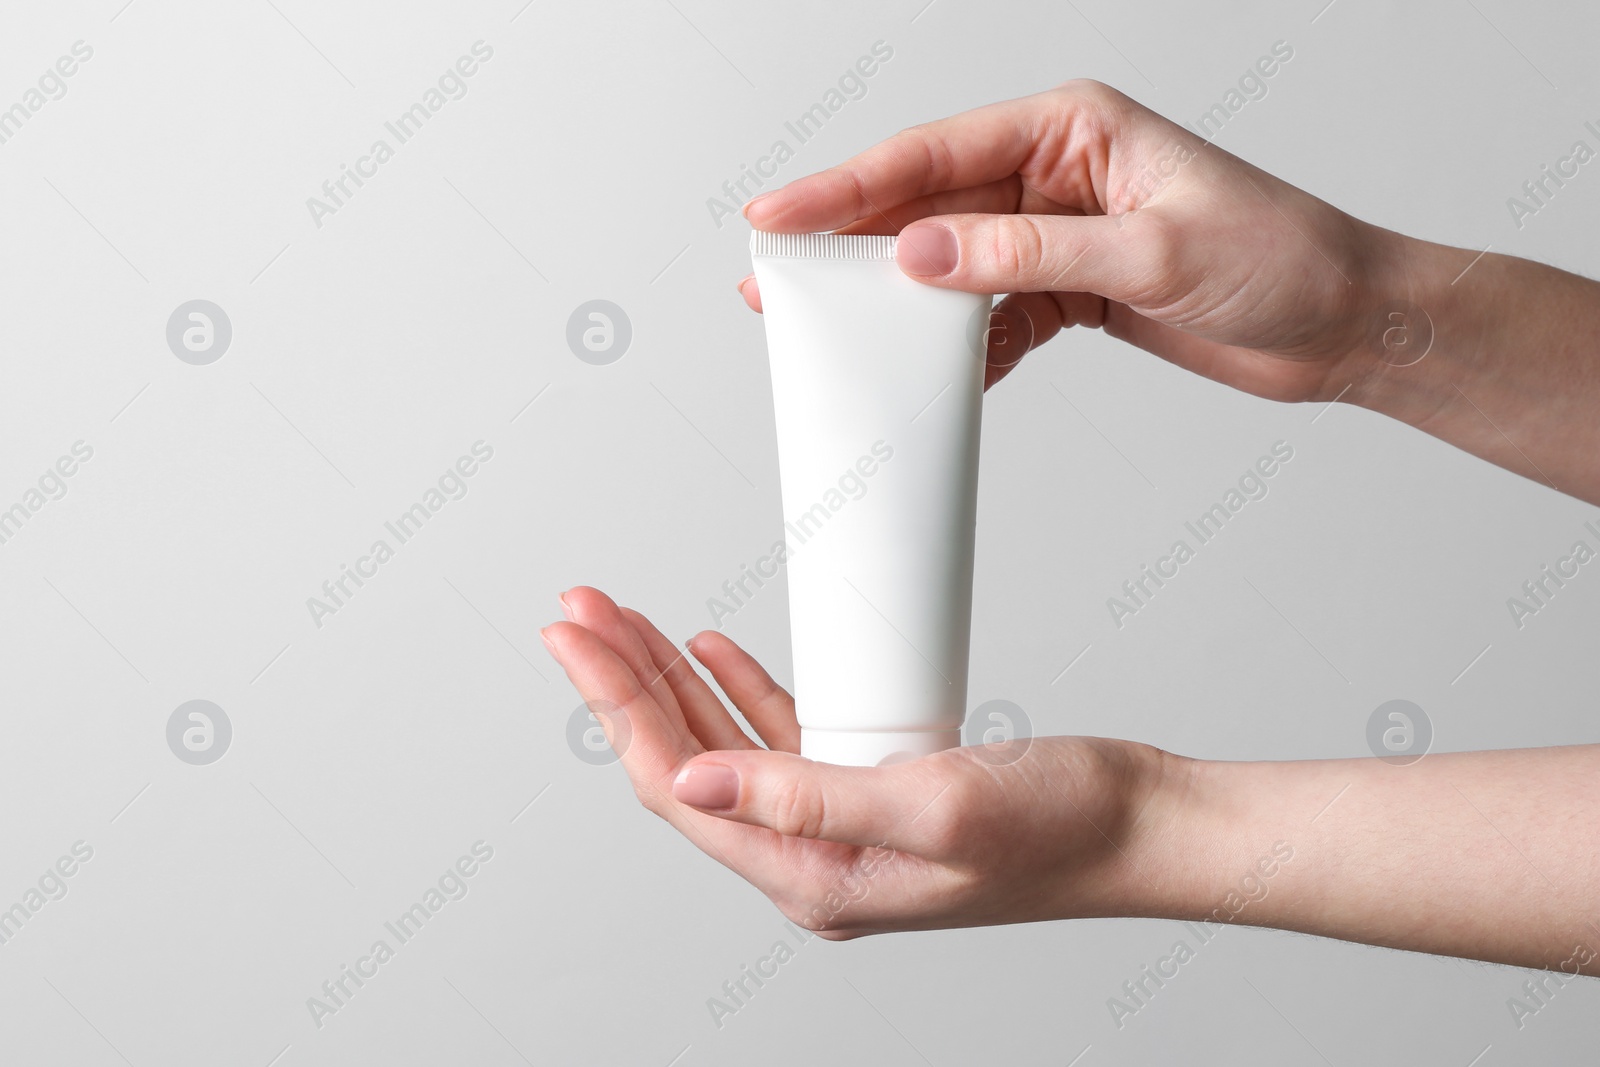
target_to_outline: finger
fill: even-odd
[[[752,273],[739,282],[737,287],[742,297],[750,308],[758,313],[763,311],[760,293],[755,277]]]
[[[868,218],[881,218],[887,209],[927,195],[995,183],[1016,172],[1034,150],[1039,113],[1055,103],[1041,94],[987,106],[901,132],[836,167],[799,179],[780,189],[751,200],[744,207],[744,215],[756,229],[790,233],[834,230]]]
[[[1005,215],[954,215],[916,222],[903,231],[897,243],[897,260],[903,272],[925,283],[974,293],[1087,292],[1137,307],[1159,304],[1174,297],[1173,287],[1192,273],[1185,266],[1189,251],[1159,206],[1117,216]]]
[[[800,751],[800,729],[797,722],[794,699],[765,670],[757,661],[725,635],[713,630],[697,634],[687,642],[688,649],[709,671],[728,697],[770,749],[794,753]]]
[[[895,234],[910,223],[929,216],[969,213],[1010,213],[1018,211],[1023,195],[1023,185],[1019,175],[1012,174],[997,181],[970,188],[937,192],[893,206],[882,205],[882,212],[844,227],[837,232],[851,234]]]
[[[842,228],[841,233],[895,234],[908,223],[928,216],[969,212],[1003,213],[1017,210],[1021,192],[1020,179],[1013,175],[1006,179],[973,189],[965,189],[923,197],[887,210],[883,219],[873,218]],[[759,313],[763,310],[758,284],[753,273],[746,276],[736,284],[740,294],[750,308]]]
[[[642,802],[663,801],[663,807],[671,807],[670,782],[684,762],[703,751],[678,717],[667,715],[641,684],[637,673],[599,636],[578,623],[558,622],[541,631],[551,651],[585,701],[591,704]]]
[[[673,783],[673,796],[683,803],[725,819],[768,828],[788,838],[817,839],[868,847],[877,846],[923,855],[937,848],[945,814],[954,805],[951,782],[940,783],[912,763],[875,767],[845,767],[811,761],[789,752],[708,752],[683,766]]]
[[[1026,354],[1059,331],[1060,317],[1059,309],[1050,293],[1018,293],[1006,297],[992,308],[985,336],[986,366],[984,385],[985,390],[1010,373]]]
[[[1011,372],[1026,353],[1042,346],[1062,330],[1076,326],[1099,328],[1105,325],[1108,302],[1098,295],[1080,292],[1050,292],[1046,293],[1013,293],[1001,301],[993,310],[988,334],[985,390]]]
[[[604,641],[635,674],[638,680],[663,711],[687,728],[673,690],[656,665],[638,632],[613,601],[604,593],[591,587],[578,586],[560,595],[560,600],[570,620],[586,628]]]
[[[655,665],[674,692],[687,727],[707,750],[752,749],[758,747],[736,724],[716,695],[689,663],[685,655],[641,614],[628,608],[621,608],[622,615],[630,622],[641,637]]]
[[[542,630],[551,651],[586,701],[600,712],[599,717],[641,803],[670,824],[709,855],[759,886],[782,885],[790,858],[779,846],[782,840],[763,828],[734,823],[684,805],[673,796],[672,782],[686,761],[702,751],[682,725],[663,713],[640,684],[633,670],[599,637],[582,626],[562,621]]]

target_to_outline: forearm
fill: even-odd
[[[1391,947],[1594,975],[1600,968],[1600,745],[1427,756],[1413,765],[1395,766],[1378,759],[1244,763],[1193,761],[1170,756],[1157,797],[1147,806],[1129,863],[1128,892],[1140,898],[1139,914],[1266,926]]]
[[[1404,421],[1480,457],[1594,504],[1600,499],[1600,283],[1549,266],[1509,256],[1453,248],[1379,231],[1387,248],[1375,293],[1373,344],[1345,400]]]

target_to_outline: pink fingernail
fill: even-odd
[[[897,244],[897,260],[900,267],[908,273],[921,276],[935,276],[947,274],[955,268],[959,259],[959,245],[955,234],[946,227],[934,224],[925,224],[909,228],[901,234]]]
[[[556,648],[543,628],[539,632],[543,642],[553,657],[556,656]]]
[[[728,810],[734,807],[737,800],[739,784],[738,775],[730,766],[712,763],[693,764],[683,770],[675,780],[672,788],[674,797],[682,803],[708,810]]]
[[[575,621],[575,616],[573,610],[566,598],[566,594],[562,593],[559,598],[565,618],[569,621]]]

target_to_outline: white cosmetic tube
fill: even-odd
[[[823,762],[868,766],[959,746],[967,693],[981,406],[990,297],[925,286],[902,274],[895,261],[896,237],[823,234],[783,235],[755,232],[750,249],[763,305],[774,399],[785,535],[795,690],[803,756]]]

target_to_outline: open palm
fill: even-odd
[[[580,587],[562,596],[569,621],[545,628],[545,642],[606,729],[642,804],[768,896],[792,920],[835,940],[893,929],[922,929],[1122,913],[1115,882],[1140,875],[1134,855],[1142,827],[1160,820],[1144,806],[1164,755],[1146,746],[1089,738],[1020,739],[1003,745],[955,749],[905,763],[873,768],[837,767],[802,759],[793,699],[742,649],[714,630],[690,640],[692,650],[768,748],[752,741],[680,651],[639,613],[619,607],[597,590]],[[730,770],[738,781],[729,803],[707,809],[700,779]]]

